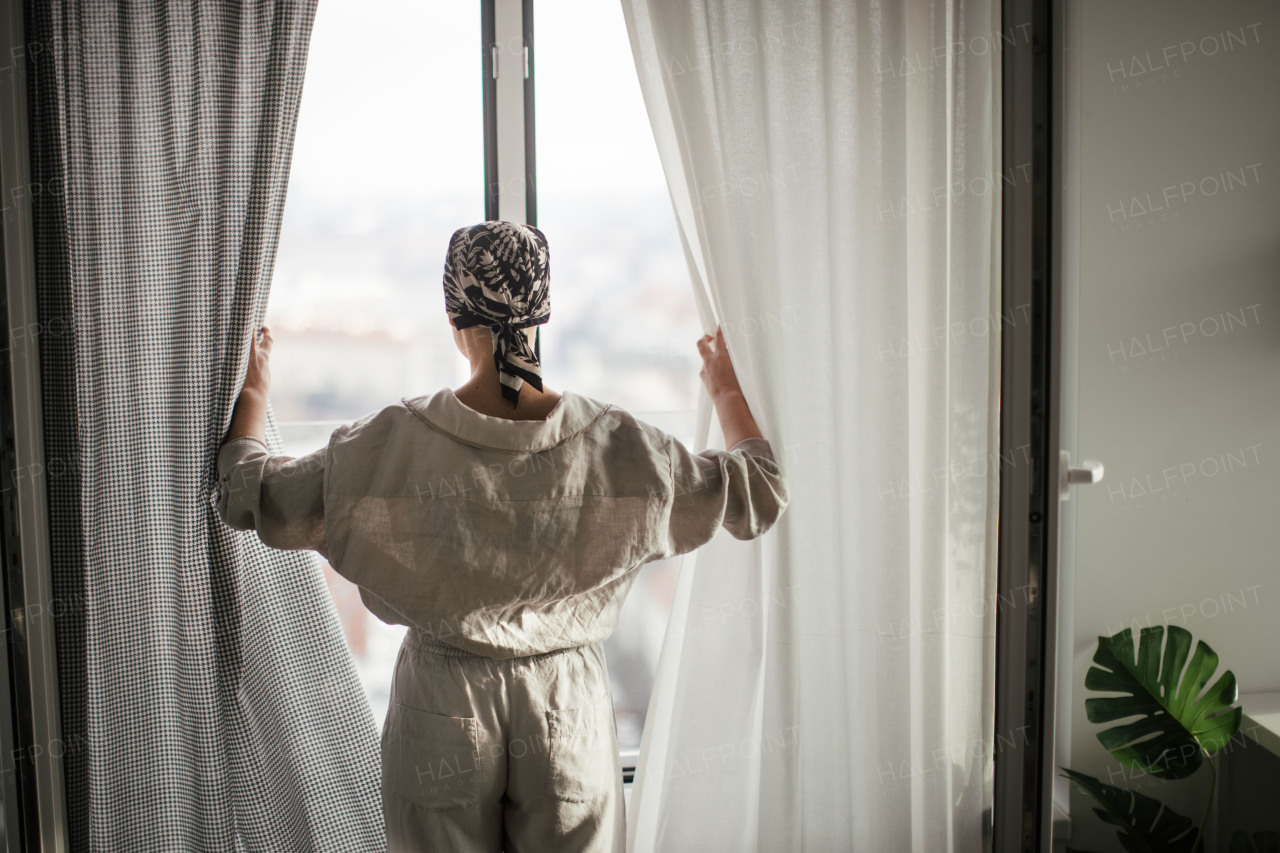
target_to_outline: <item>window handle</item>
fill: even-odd
[[[1063,449],[1060,453],[1060,500],[1069,500],[1070,494],[1070,486],[1093,484],[1100,482],[1104,475],[1104,465],[1100,462],[1088,459],[1082,460],[1081,467],[1072,467],[1070,463],[1070,452]]]

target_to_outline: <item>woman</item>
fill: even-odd
[[[693,453],[672,437],[621,409],[572,392],[557,392],[543,384],[535,335],[550,316],[546,238],[536,228],[507,222],[487,222],[454,232],[445,263],[445,302],[457,346],[471,362],[473,376],[461,386],[393,404],[334,431],[326,447],[297,459],[268,453],[264,440],[271,335],[251,343],[249,368],[218,463],[220,516],[233,528],[252,529],[272,548],[316,550],[359,589],[367,608],[388,623],[410,626],[398,655],[382,742],[384,809],[389,851],[622,851],[625,831],[622,780],[602,641],[610,635],[640,565],[698,548],[723,527],[739,540],[760,536],[774,524],[789,500],[782,473],[746,404],[719,331],[698,341],[703,380],[713,400],[729,449]]]

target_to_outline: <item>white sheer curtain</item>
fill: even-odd
[[[1002,175],[998,163],[998,73],[1001,51],[1015,46],[1016,28],[1002,34],[994,0],[755,0],[622,0],[639,76],[686,248],[705,329],[721,324],[751,408],[790,478],[792,502],[778,526],[759,541],[739,542],[723,534],[684,563],[649,713],[629,816],[630,850],[976,850],[981,847],[996,742],[993,733],[999,345],[1002,321],[998,287],[998,213]],[[703,400],[703,441],[720,442],[709,408]]]

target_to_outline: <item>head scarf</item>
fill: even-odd
[[[456,230],[448,247],[443,278],[446,309],[458,330],[482,324],[493,330],[494,361],[497,368],[503,397],[517,406],[522,385],[525,380],[541,392],[542,385],[539,353],[530,348],[526,335],[519,330],[548,322],[550,309],[549,288],[549,254],[545,236],[537,228],[508,221],[489,221]]]

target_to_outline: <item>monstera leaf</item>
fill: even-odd
[[[1131,791],[1106,784],[1093,777],[1063,768],[1063,774],[1097,802],[1101,807],[1093,810],[1103,821],[1119,828],[1118,837],[1124,848],[1131,853],[1191,853],[1197,840],[1197,828],[1191,820],[1169,809],[1156,799]]]
[[[1100,724],[1139,716],[1138,720],[1106,728],[1096,736],[1120,762],[1166,780],[1181,779],[1198,770],[1206,753],[1211,754],[1221,748],[1239,728],[1243,709],[1231,707],[1238,697],[1235,675],[1228,670],[1205,692],[1204,688],[1218,667],[1218,657],[1207,644],[1199,641],[1188,665],[1191,634],[1183,628],[1170,625],[1162,653],[1163,625],[1142,629],[1136,657],[1129,628],[1109,638],[1101,637],[1084,685],[1092,691],[1123,693],[1120,697],[1090,698],[1084,704],[1089,721]]]
[[[1280,833],[1274,832],[1256,832],[1251,836],[1243,831],[1237,831],[1232,835],[1229,853],[1280,853]]]

